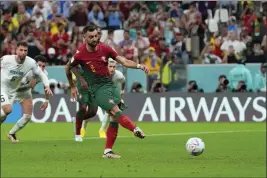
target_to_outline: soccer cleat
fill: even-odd
[[[15,134],[8,134],[8,138],[13,142],[19,142],[19,140],[17,139]]]
[[[134,135],[139,138],[144,139],[145,138],[145,134],[144,133],[139,127],[135,127],[134,130]]]
[[[87,131],[83,128],[82,127],[80,131],[81,133],[81,137],[83,138],[85,136],[86,132]]]
[[[81,136],[82,135],[75,135],[75,141],[78,142],[83,142],[83,140]]]
[[[99,137],[102,138],[106,138],[106,132],[103,130],[99,130]]]
[[[120,159],[121,157],[121,156],[116,154],[112,151],[110,151],[108,152],[101,157],[105,158],[109,158],[116,159]]]

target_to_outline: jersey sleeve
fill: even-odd
[[[109,57],[113,58],[111,59],[116,59],[116,58],[118,55],[119,54],[115,51],[116,50],[109,46],[106,46],[106,49],[109,55]]]
[[[80,52],[77,50],[75,54],[73,56],[70,61],[70,65],[74,65],[72,66],[77,65],[80,63],[80,58],[79,60],[80,56]]]
[[[122,84],[125,80],[125,78],[124,75],[122,74],[123,73],[117,70],[115,70],[114,79],[116,82],[121,82]]]
[[[7,58],[9,57],[5,56],[2,56],[0,59],[2,60],[0,61],[1,67],[0,68],[2,68],[6,65],[9,60]]]

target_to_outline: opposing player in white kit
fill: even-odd
[[[109,61],[108,67],[110,74],[111,72],[112,77],[112,81],[116,84],[121,84],[121,95],[125,94],[124,93],[125,85],[125,78],[123,74],[120,71],[116,70],[117,64],[118,63],[110,58]],[[110,117],[108,113],[105,113],[104,117],[102,119],[102,124],[100,128],[99,133],[100,138],[106,138],[106,128],[108,124]],[[89,119],[85,120],[83,120],[83,122],[81,130],[81,135],[83,138],[86,132],[86,128],[89,121]],[[124,105],[124,101],[122,99],[122,105]]]
[[[1,58],[1,116],[1,124],[12,111],[12,105],[16,96],[16,92],[19,87],[22,80],[30,70],[36,75],[38,75],[44,84],[45,88],[45,93],[52,96],[52,91],[50,90],[49,83],[47,76],[42,71],[38,65],[35,60],[27,56],[28,50],[28,46],[26,42],[17,42],[16,55],[6,55]],[[26,99],[21,104],[24,115],[22,116],[25,117],[30,118],[32,114],[32,103],[28,104]]]
[[[32,90],[35,86],[37,83],[41,82],[41,78],[33,73],[33,71],[29,71],[26,75],[22,80],[20,84],[20,87],[17,89],[16,94],[15,101],[18,101],[22,106],[25,105],[32,105]],[[17,121],[17,122],[14,126],[10,131],[8,135],[8,138],[13,142],[17,142],[19,141],[16,136],[16,133],[27,125],[31,118],[31,116],[29,116],[25,113],[23,113],[23,115],[21,119]],[[48,73],[45,69],[46,63],[46,59],[43,55],[39,55],[34,58],[40,68],[45,74],[47,77]],[[49,95],[45,94],[46,101],[41,105],[41,109],[42,111],[46,109],[48,105],[49,101]],[[29,107],[30,110],[28,111],[32,113],[32,107]]]

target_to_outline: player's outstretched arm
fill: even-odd
[[[36,64],[36,66],[32,68],[34,74],[38,75],[39,77],[43,83],[45,87],[45,93],[49,94],[47,95],[51,95],[53,94],[51,90],[50,90],[48,77],[47,76],[38,66],[38,64]]]
[[[128,68],[132,68],[144,70],[143,71],[146,73],[150,72],[149,71],[149,69],[147,68],[148,67],[142,64],[139,64],[131,60],[129,60],[122,56],[117,56],[115,60],[119,63]]]
[[[71,65],[71,64],[69,61],[65,67],[65,70],[68,81],[71,88],[76,86],[75,85],[73,78],[72,77],[71,69],[75,66]],[[75,72],[74,74],[76,75]]]

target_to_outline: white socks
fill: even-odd
[[[107,125],[109,121],[109,114],[107,113],[105,113],[103,119],[102,120],[102,124],[100,128],[100,130],[106,130]]]
[[[33,115],[27,114],[23,114],[22,118],[19,120],[17,122],[14,126],[10,131],[9,134],[14,134],[20,130],[27,125],[27,123],[31,120],[31,116]]]
[[[108,148],[104,150],[104,154],[108,153],[109,152],[113,150],[109,148]]]

